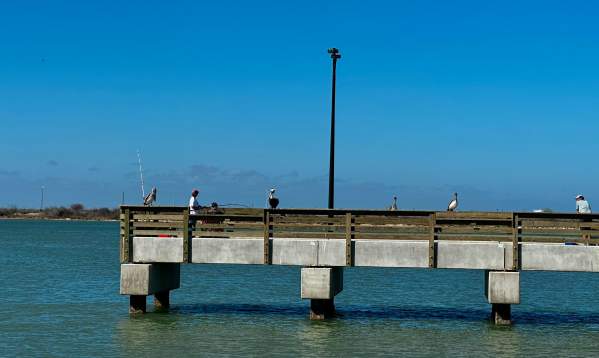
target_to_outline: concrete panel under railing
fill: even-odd
[[[599,246],[523,243],[521,247],[521,270],[599,272]],[[436,243],[436,268],[457,269],[510,270],[512,266],[512,244],[503,242],[453,242],[444,241]],[[429,268],[428,241],[373,240],[352,240],[353,266],[360,267],[386,267]],[[337,239],[270,238],[272,250],[270,264],[281,265],[318,266],[345,266],[345,241]],[[264,264],[264,242],[263,238],[192,238],[191,263],[232,264]],[[134,263],[183,263],[183,238],[134,237],[133,242]]]

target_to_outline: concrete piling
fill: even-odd
[[[136,314],[145,313],[146,311],[146,296],[144,295],[131,295],[130,298],[129,309],[129,313],[132,314]]]
[[[165,291],[156,292],[154,295],[154,307],[156,311],[168,311],[170,306],[170,291],[168,290],[163,290]]]
[[[492,306],[492,311],[491,318],[493,322],[497,325],[511,325],[512,321],[511,320],[511,305],[507,304],[493,303]]]
[[[170,302],[170,291],[180,287],[180,264],[165,263],[155,264],[121,264],[120,294],[130,296],[130,313],[142,313],[146,312],[146,297],[149,295],[154,295],[154,304],[156,310],[165,310],[169,308]]]
[[[301,299],[311,299],[310,310],[310,319],[315,320],[321,320],[335,316],[334,296],[343,290],[343,267],[304,267],[301,271]]]
[[[492,311],[491,320],[498,325],[509,325],[512,323],[511,316],[511,304],[520,304],[520,272],[504,271],[485,271],[485,294],[489,303],[492,304]]]

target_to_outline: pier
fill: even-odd
[[[335,314],[334,299],[344,288],[343,271],[357,267],[382,267],[436,269],[471,269],[484,271],[484,280],[481,284],[481,298],[489,302],[492,322],[502,325],[511,323],[511,305],[520,303],[520,270],[599,272],[599,214],[507,212],[456,212],[329,209],[249,209],[243,208],[203,209],[199,215],[189,215],[188,207],[165,207],[121,206],[120,225],[121,295],[130,295],[130,313],[145,313],[147,296],[153,295],[155,310],[169,310],[170,291],[180,287],[180,264],[301,265],[300,298],[310,300],[310,319],[325,319]]]

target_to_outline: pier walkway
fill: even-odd
[[[301,265],[301,298],[311,300],[310,318],[322,319],[334,314],[334,296],[343,290],[343,269],[353,267],[384,267],[438,269],[470,269],[485,270],[484,296],[491,305],[492,318],[496,324],[509,324],[511,320],[511,305],[520,303],[520,270],[599,272],[599,214],[509,212],[456,212],[323,209],[247,209],[243,208],[205,209],[201,214],[190,216],[187,207],[159,207],[121,206],[120,222],[121,294],[130,296],[130,313],[146,312],[146,296],[154,295],[155,309],[169,309],[169,291],[179,287],[181,263],[209,264]]]

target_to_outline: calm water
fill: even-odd
[[[128,297],[119,295],[118,223],[0,221],[0,266],[2,289],[0,293],[0,356],[172,356],[180,354],[208,356],[224,355],[276,356],[356,356],[379,355],[440,356],[599,356],[599,275],[587,273],[543,273],[525,272],[521,274],[522,305],[513,306],[513,318],[517,323],[511,327],[495,327],[486,321],[491,310],[483,295],[483,272],[454,270],[350,269],[345,271],[345,290],[335,299],[341,317],[329,321],[313,322],[308,319],[308,301],[299,300],[299,268],[274,266],[183,265],[181,288],[171,294],[172,313],[128,317]]]

